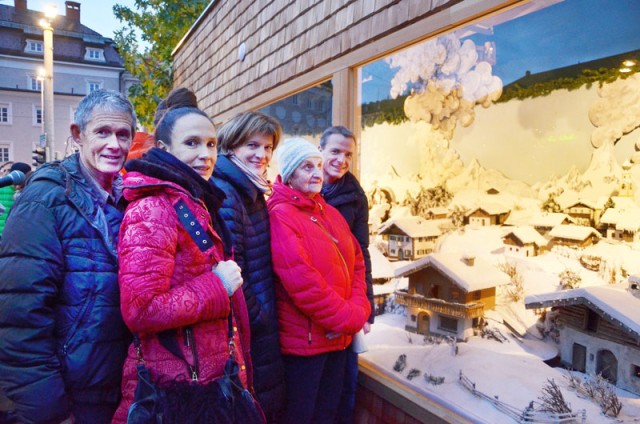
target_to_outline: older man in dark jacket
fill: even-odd
[[[33,174],[10,212],[0,246],[0,388],[15,406],[8,419],[23,423],[109,423],[119,400],[122,368],[130,336],[121,318],[117,276],[118,264],[116,250],[118,232],[123,214],[120,172],[130,147],[136,121],[130,102],[118,92],[98,89],[85,97],[78,106],[71,129],[72,138],[79,147],[79,152],[61,161],[44,164]]]
[[[365,333],[370,332],[370,326],[374,321],[374,310],[372,280],[370,255],[368,251],[369,241],[368,213],[369,209],[367,197],[354,175],[349,172],[356,146],[355,137],[351,131],[342,126],[334,126],[325,130],[321,137],[320,148],[323,158],[323,187],[321,193],[327,202],[338,210],[348,223],[351,231],[359,242],[365,260],[367,293],[371,308],[371,314],[364,328]],[[352,423],[355,404],[355,394],[357,382],[358,364],[358,354],[349,349],[342,398],[336,421],[342,423]]]

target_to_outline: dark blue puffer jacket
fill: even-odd
[[[35,172],[11,210],[0,244],[0,388],[15,404],[18,422],[58,423],[70,415],[73,402],[85,403],[119,402],[122,368],[130,338],[120,314],[116,248],[118,231],[123,214],[113,205],[104,206],[106,211],[97,206],[105,203],[92,190],[80,170],[78,154],[61,161],[44,165]]]
[[[327,203],[336,208],[346,220],[351,231],[359,242],[365,260],[366,276],[367,294],[371,307],[371,312],[368,322],[373,324],[375,314],[370,255],[368,250],[369,242],[369,228],[368,224],[369,214],[368,200],[361,186],[353,174],[347,172],[342,178],[332,185],[323,187],[322,194]]]
[[[249,179],[227,156],[219,155],[212,179],[216,186],[224,192],[226,197],[219,212],[231,234],[235,260],[241,268],[243,279],[243,290],[248,308],[251,330],[251,355],[254,371],[254,390],[270,423],[277,417],[284,403],[284,369],[280,349],[277,318],[275,308],[274,276],[272,269],[270,241],[269,218],[264,196]]]

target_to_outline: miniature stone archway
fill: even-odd
[[[423,311],[418,314],[417,331],[418,334],[429,335],[430,333],[430,317],[428,313]]]
[[[617,382],[617,374],[618,362],[616,357],[611,351],[607,350],[600,350],[597,355],[596,369],[596,373],[599,374],[610,382],[615,385]]]

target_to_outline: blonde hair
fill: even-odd
[[[273,137],[273,145],[274,151],[280,140],[282,133],[281,127],[277,120],[261,112],[255,111],[250,111],[241,113],[232,118],[220,127],[217,132],[218,144],[218,149],[221,154],[226,154],[243,145],[253,136],[257,134]]]

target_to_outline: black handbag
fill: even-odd
[[[243,386],[239,376],[239,367],[234,357],[233,340],[230,336],[230,355],[225,364],[223,376],[205,385],[197,383],[197,365],[190,366],[179,349],[175,332],[164,332],[158,335],[162,345],[185,362],[192,377],[191,381],[179,380],[154,382],[142,359],[139,336],[134,335],[134,343],[138,357],[137,371],[138,377],[134,400],[128,411],[127,424],[173,424],[182,423],[205,424],[264,424],[266,420],[260,406],[250,392]],[[230,317],[230,331],[232,336],[233,326]],[[193,339],[189,342],[195,351]]]
[[[145,365],[138,334],[134,334],[134,345],[136,350],[138,379],[133,402],[128,411],[127,424],[176,424],[180,423],[199,424],[265,424],[266,420],[261,408],[250,392],[243,386],[239,376],[239,367],[235,357],[234,330],[232,309],[231,305],[228,321],[228,337],[229,357],[225,364],[223,376],[205,385],[197,383],[199,367],[192,327],[183,327],[185,339],[192,348],[194,360],[194,365],[189,364],[180,348],[175,330],[165,331],[157,334],[160,344],[186,364],[191,380],[153,381],[149,370]],[[201,250],[206,250],[213,245],[206,232],[199,224],[185,203],[180,201],[175,207],[181,221]]]

